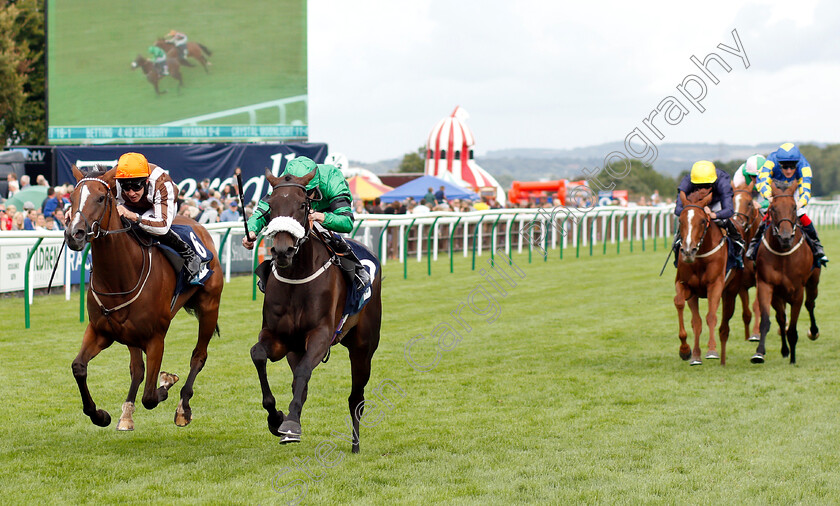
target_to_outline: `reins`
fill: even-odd
[[[800,239],[790,250],[782,252],[777,251],[772,248],[767,240],[766,233],[762,237],[762,242],[767,249],[776,256],[788,256],[797,250],[801,246],[805,239],[804,233],[800,235]],[[793,234],[796,234],[797,225],[796,220],[792,220],[788,218],[781,219],[777,224],[773,217],[772,213],[768,212],[769,220],[771,223],[770,232],[772,236],[779,238],[779,226],[781,223],[788,222],[793,226]],[[786,197],[796,199],[795,195],[778,195],[773,197],[773,199],[782,198]]]

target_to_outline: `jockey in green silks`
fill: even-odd
[[[350,190],[342,172],[333,165],[317,164],[307,157],[301,156],[288,162],[283,173],[297,177],[304,177],[317,168],[314,178],[305,186],[307,191],[317,187],[321,191],[322,199],[311,202],[312,209],[310,219],[321,224],[325,228],[333,232],[348,233],[352,231],[354,218],[351,206],[352,198]],[[353,261],[355,283],[360,290],[372,282],[368,273],[341,235],[337,234],[330,234],[330,246],[340,255]],[[270,220],[270,207],[268,201],[269,196],[267,195],[260,200],[256,209],[248,221],[249,236],[243,238],[242,245],[248,249],[252,249],[258,233],[263,230]],[[344,267],[344,261],[338,264]]]

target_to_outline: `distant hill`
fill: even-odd
[[[478,164],[499,180],[503,187],[508,187],[513,180],[533,180],[571,178],[580,175],[583,168],[600,167],[606,155],[613,151],[624,151],[624,142],[612,142],[596,145],[569,149],[525,148],[493,150],[475,158]],[[658,146],[659,154],[653,165],[655,171],[668,176],[675,177],[690,167],[693,162],[703,159],[725,161],[742,160],[755,153],[767,154],[779,146],[780,142],[774,143],[765,143],[756,145],[693,143],[668,143]],[[351,162],[351,165],[367,168],[375,173],[385,173],[396,170],[401,159],[395,159],[371,163]]]

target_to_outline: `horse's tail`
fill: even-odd
[[[212,51],[211,51],[204,45],[200,43],[197,43],[198,45],[204,53],[208,56],[212,56]]]

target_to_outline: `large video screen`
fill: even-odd
[[[306,0],[153,0],[135,1],[93,0],[47,0],[48,82],[48,141],[53,144],[95,144],[99,143],[261,141],[306,140],[308,134]]]

